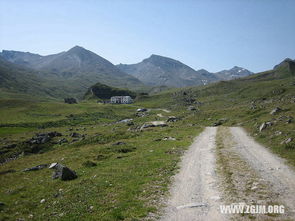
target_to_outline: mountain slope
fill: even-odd
[[[53,79],[55,78],[45,80],[45,79],[39,76],[39,72],[27,68],[23,66],[17,65],[9,62],[5,60],[0,56],[0,86],[1,94],[7,93],[11,93],[17,96],[27,95],[37,97],[51,97],[49,98],[58,97],[63,97],[68,95],[71,93],[69,88],[67,85],[63,85],[60,81]]]
[[[163,86],[161,85],[172,87],[182,87],[198,85],[205,85],[211,82],[215,82],[221,80],[230,80],[235,78],[247,76],[253,73],[241,67],[235,67],[229,70],[225,70],[220,72],[215,73],[211,73],[203,69],[197,70],[197,71],[186,65],[176,60],[169,58],[157,55],[152,55],[148,58],[139,63],[130,65],[122,64],[117,65],[118,68],[127,73],[134,76],[143,82],[148,85],[155,86]]]
[[[159,86],[166,85],[164,86],[182,87],[196,85],[202,85],[208,81],[211,78],[215,79],[214,75],[204,70],[200,72],[196,71],[188,66],[176,60],[169,58],[157,55],[151,55],[149,58],[145,59],[141,62],[136,64],[128,65],[120,64],[116,66],[121,69],[121,70],[134,76],[143,82],[148,85],[155,86]]]
[[[18,64],[24,65],[33,69],[39,71],[40,76],[47,79],[56,78],[65,85],[71,85],[73,93],[78,93],[81,97],[90,86],[98,82],[116,87],[137,89],[138,88],[144,87],[143,83],[134,77],[125,73],[105,59],[90,51],[78,46],[76,46],[68,51],[53,55],[44,56],[28,53],[12,51],[2,51],[1,56],[8,61]]]
[[[228,70],[225,70],[215,73],[215,76],[221,80],[230,80],[234,79],[248,76],[252,74],[254,74],[253,73],[246,69],[236,66],[234,66],[234,67]]]

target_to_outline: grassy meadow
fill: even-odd
[[[205,126],[221,125],[230,126],[242,126],[259,142],[270,148],[275,153],[286,159],[291,166],[295,166],[294,122],[295,114],[295,80],[293,75],[283,74],[279,77],[271,72],[261,74],[227,82],[221,82],[205,86],[180,89],[174,89],[150,96],[139,96],[134,104],[124,105],[99,104],[94,101],[83,101],[78,104],[69,105],[56,100],[33,100],[28,98],[6,97],[0,96],[0,143],[1,159],[17,155],[18,159],[1,164],[0,175],[0,201],[5,204],[0,206],[0,220],[136,220],[147,220],[156,218],[163,198],[167,195],[171,176],[176,172],[180,158],[183,153]],[[71,181],[51,180],[52,171],[46,168],[38,171],[22,172],[25,168],[48,163],[59,162],[76,171],[79,178]],[[38,133],[56,131],[62,133],[62,137],[53,138],[52,143],[36,154],[27,153],[22,143]],[[157,120],[167,120],[170,115],[180,118],[175,122],[169,122],[167,127],[156,127],[138,130],[146,122]],[[136,116],[136,108],[149,108],[145,116]],[[260,132],[259,128],[263,122],[270,122],[269,126]],[[85,136],[75,139],[69,135],[74,132]],[[67,138],[68,143],[58,144],[57,139]],[[124,119],[133,119],[132,123],[117,123]],[[269,113],[278,106],[281,110],[274,114]],[[18,143],[17,148],[11,148],[6,145]],[[177,140],[162,140],[166,137],[173,137]],[[281,143],[291,137],[291,143]],[[192,105],[196,110],[187,110]],[[113,145],[118,142],[123,142],[123,145]]]

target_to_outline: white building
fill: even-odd
[[[133,99],[129,96],[115,96],[111,97],[111,103],[116,104],[129,104],[133,102]]]

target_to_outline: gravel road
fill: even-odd
[[[227,203],[221,201],[226,200],[221,196],[225,193],[220,192],[221,183],[216,173],[216,145],[215,140],[217,131],[217,127],[207,127],[194,141],[190,148],[185,152],[180,165],[180,171],[174,177],[174,181],[170,191],[170,198],[167,200],[165,209],[163,211],[162,221],[194,221],[205,220],[215,221],[229,220],[234,217],[221,214],[218,207]],[[288,213],[288,217],[295,217],[295,171],[287,165],[284,160],[270,152],[268,149],[254,141],[241,127],[231,127],[230,131],[232,135],[230,139],[235,143],[233,150],[249,165],[249,169],[255,171],[264,180],[269,183],[270,190],[278,196],[278,201],[284,203]]]
[[[204,220],[208,220],[212,221],[216,220],[220,221],[224,219],[219,212],[220,198],[217,188],[215,169],[215,144],[216,128],[212,127],[207,127],[195,140],[189,149],[185,154],[182,160],[179,173],[174,178],[174,184],[171,190],[171,197],[168,201],[164,216],[161,220],[166,221],[183,221]]]
[[[279,157],[270,152],[267,148],[259,144],[245,132],[245,130],[239,127],[231,127],[230,129],[236,144],[236,149],[240,156],[244,158],[250,164],[252,168],[256,170],[262,178],[269,182],[272,190],[276,193],[278,193],[279,199],[282,202],[289,208],[289,212],[293,214],[293,217],[295,217],[295,174],[294,170],[289,167],[282,158]]]

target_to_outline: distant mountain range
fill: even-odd
[[[2,80],[0,87],[6,90],[13,90],[23,88],[23,91],[39,91],[39,94],[47,94],[48,96],[59,97],[69,95],[81,98],[90,87],[98,82],[107,85],[117,88],[146,91],[150,90],[157,91],[157,87],[161,88],[166,87],[182,87],[198,85],[203,85],[222,80],[230,80],[235,78],[244,77],[253,73],[243,68],[237,67],[215,73],[211,73],[203,69],[197,71],[179,61],[169,58],[157,55],[153,55],[139,63],[130,65],[122,64],[115,66],[110,62],[96,54],[79,46],[76,46],[67,51],[51,55],[44,56],[27,52],[3,50],[0,54],[0,79]]]
[[[197,71],[179,61],[169,58],[157,55],[152,55],[148,58],[139,63],[127,65],[128,64],[121,64],[117,65],[118,68],[127,73],[137,78],[144,83],[151,86],[160,86],[181,87],[199,85],[204,85],[209,83],[218,81],[223,80],[229,80],[250,75],[253,73],[243,68],[241,68],[236,66],[229,70],[225,70],[215,73],[211,73],[203,69]]]
[[[144,84],[134,77],[122,71],[105,59],[90,51],[78,46],[76,46],[69,50],[56,54],[44,56],[27,52],[11,51],[3,50],[0,56],[9,62],[32,70],[27,70],[27,72],[34,70],[37,77],[47,80],[51,80],[54,79],[64,83],[64,85],[69,85],[73,94],[82,96],[88,88],[98,82],[116,87],[134,89],[144,87]]]

